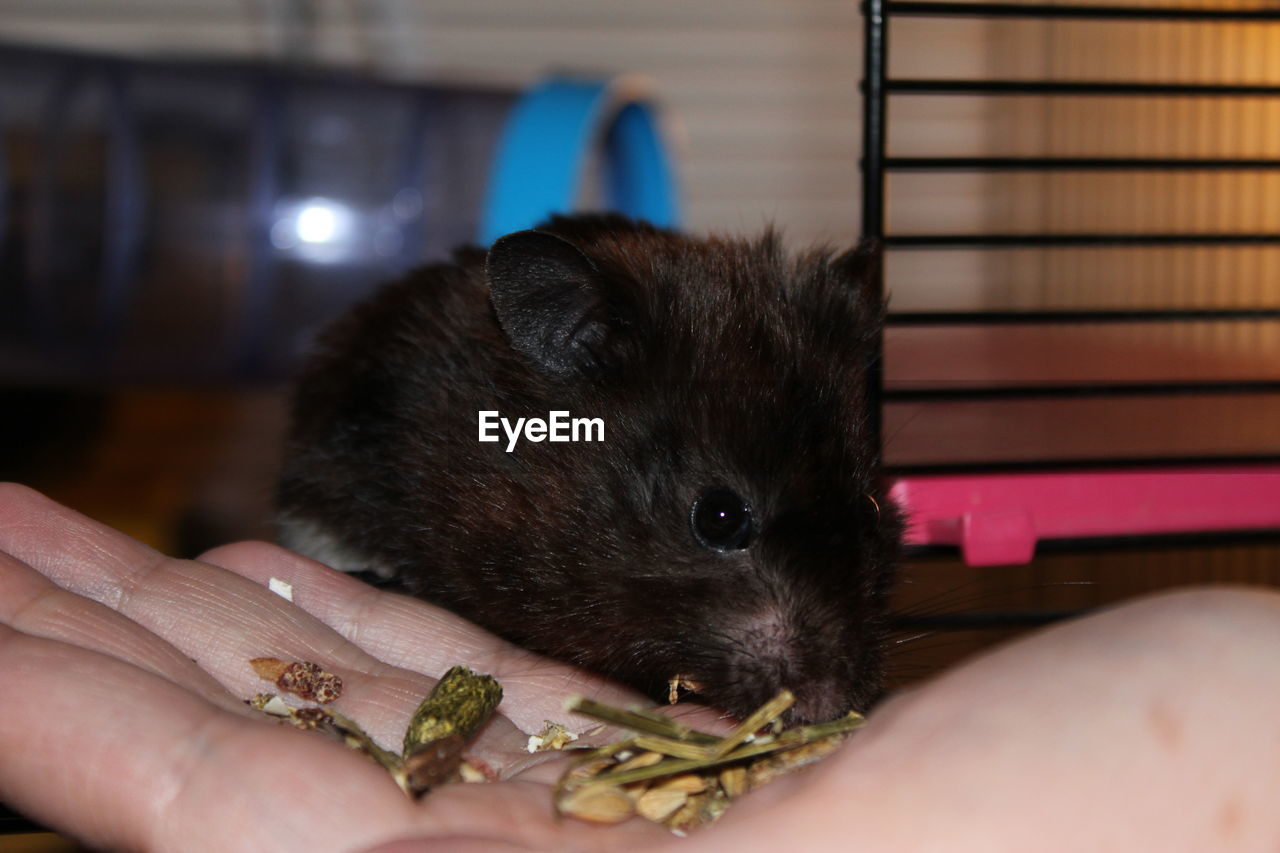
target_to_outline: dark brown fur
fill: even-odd
[[[799,694],[796,719],[827,717],[870,702],[880,682],[884,604],[900,528],[878,480],[863,391],[882,312],[871,285],[877,253],[866,247],[836,258],[821,250],[791,258],[772,234],[754,241],[691,238],[609,216],[557,218],[536,233],[498,242],[491,254],[464,249],[451,264],[427,268],[383,289],[329,331],[301,381],[279,498],[286,544],[306,546],[300,527],[332,538],[351,568],[374,567],[416,593],[527,647],[622,679],[658,696],[678,673],[698,681],[707,700],[741,715],[785,686]],[[477,411],[497,410],[511,420],[561,410],[605,422],[604,443],[519,443],[514,451],[477,440]],[[718,552],[700,545],[690,528],[690,508],[704,489],[725,486],[748,501],[759,528],[747,549]]]

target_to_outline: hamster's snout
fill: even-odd
[[[851,710],[862,710],[876,677],[875,672],[860,672],[859,662],[865,657],[856,648],[848,646],[842,641],[842,632],[826,632],[816,635],[799,620],[789,617],[781,608],[741,620],[722,634],[727,641],[720,673],[694,674],[711,701],[743,717],[784,689],[793,692],[797,701],[784,717],[789,724],[803,724],[831,720]]]

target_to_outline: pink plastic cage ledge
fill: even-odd
[[[1254,467],[1125,471],[914,476],[897,479],[890,491],[908,516],[907,545],[958,546],[966,563],[976,566],[1023,563],[1031,560],[1037,541],[1049,539],[1081,539],[1197,532],[1238,532],[1280,529],[1280,464]]]

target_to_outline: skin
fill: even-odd
[[[1275,723],[1280,696],[1280,595],[1260,590],[1198,590],[1157,596],[1043,631],[963,665],[881,707],[850,745],[818,767],[752,794],[711,829],[680,840],[641,820],[603,828],[551,817],[548,788],[563,758],[523,753],[524,734],[549,718],[564,721],[562,697],[578,691],[617,704],[636,699],[622,688],[519,650],[428,604],[379,592],[313,562],[260,542],[224,546],[193,562],[173,560],[18,485],[0,487],[0,800],[99,848],[134,850],[286,851],[735,850],[985,851],[996,850],[1274,850],[1280,847],[1280,728]],[[448,786],[413,804],[371,762],[323,739],[274,724],[247,710],[240,700],[265,688],[245,662],[261,654],[316,661],[342,676],[347,686],[336,707],[393,746],[435,674],[460,661],[499,677],[508,697],[472,749],[503,777],[497,784]],[[273,575],[294,583],[294,604],[270,593],[264,583]],[[704,710],[690,710],[699,725],[721,725]]]

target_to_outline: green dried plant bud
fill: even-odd
[[[407,759],[414,751],[456,733],[465,742],[488,720],[502,699],[503,692],[499,683],[492,676],[477,674],[464,665],[450,668],[413,714],[404,739],[403,754]]]

